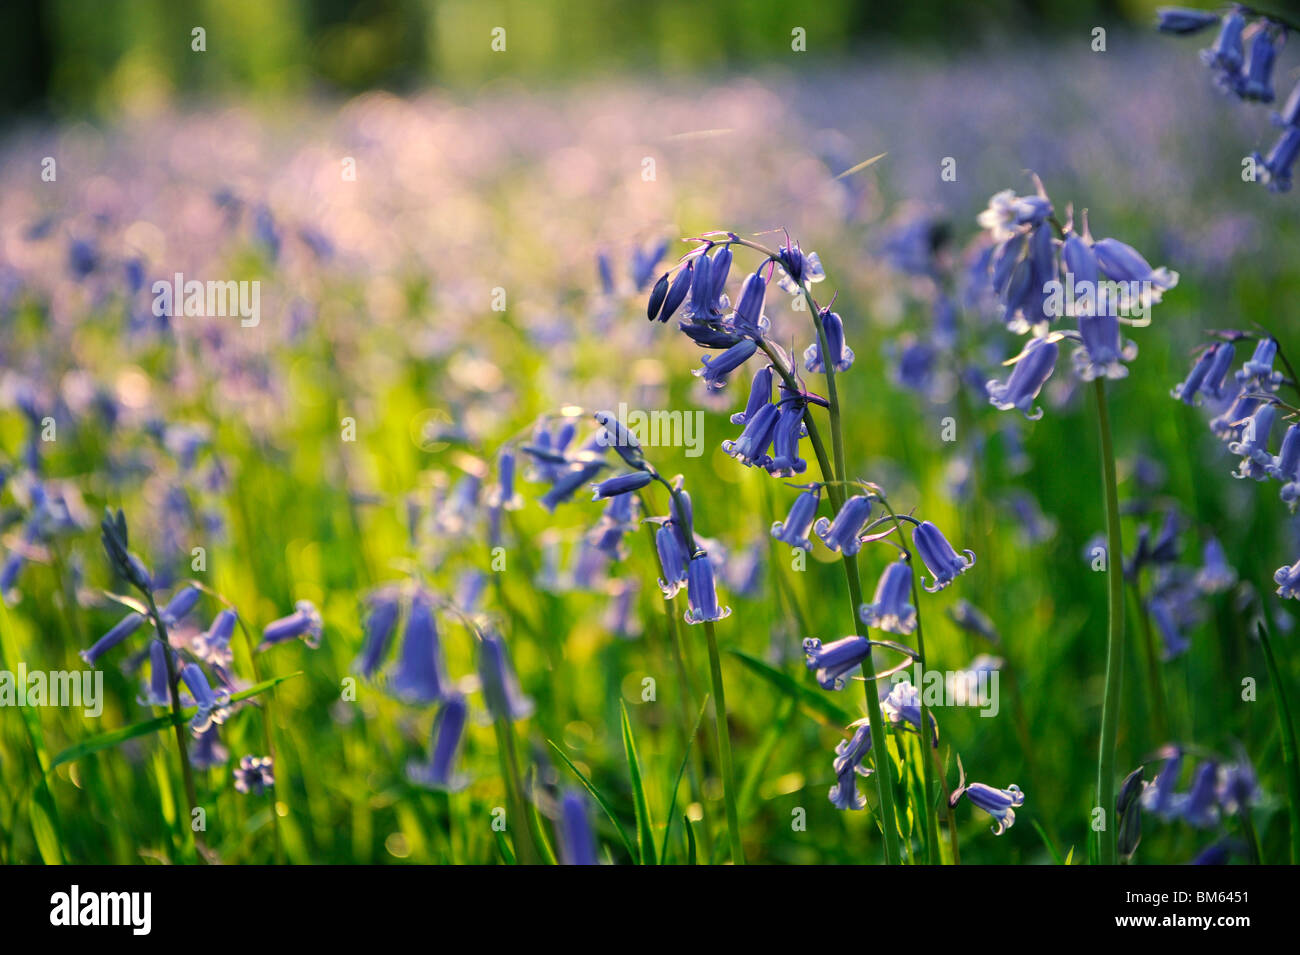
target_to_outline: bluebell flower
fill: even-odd
[[[407,778],[414,784],[432,789],[453,792],[464,788],[469,779],[457,770],[457,759],[464,735],[467,718],[467,704],[463,696],[453,693],[444,700],[434,720],[431,735],[430,752],[427,762],[410,761],[406,770]]]
[[[448,694],[449,682],[443,668],[440,643],[435,619],[429,597],[422,592],[417,592],[412,598],[407,615],[399,661],[391,676],[391,688],[395,695],[410,703],[430,703],[443,698]]]
[[[1206,594],[1220,593],[1231,589],[1237,581],[1237,573],[1227,562],[1223,548],[1217,538],[1210,537],[1204,544],[1202,558],[1202,565],[1195,578],[1196,585]]]
[[[669,520],[663,520],[656,534],[656,546],[663,575],[658,582],[665,599],[672,599],[686,582],[688,576],[687,565],[690,558],[673,522]]]
[[[846,684],[846,674],[863,663],[871,653],[872,642],[862,636],[849,636],[825,645],[817,638],[806,638],[803,643],[807,668],[814,672],[818,684],[825,690],[842,690]]]
[[[692,557],[687,566],[687,581],[688,607],[684,619],[691,624],[720,620],[730,615],[731,608],[719,606],[716,592],[713,565],[706,553],[701,552]]]
[[[1217,13],[1201,10],[1176,7],[1159,7],[1156,12],[1158,18],[1157,29],[1162,32],[1173,34],[1187,35],[1199,32],[1219,22],[1220,17]]]
[[[605,295],[612,295],[615,287],[611,262],[606,251],[601,250],[597,252],[597,268],[602,290]]]
[[[767,450],[771,445],[773,434],[779,415],[778,406],[769,403],[758,409],[754,416],[747,421],[738,439],[723,441],[722,450],[749,468],[755,465],[764,466],[768,459]]]
[[[1237,760],[1222,767],[1219,778],[1217,796],[1220,805],[1224,813],[1231,815],[1247,810],[1258,802],[1260,795],[1257,777],[1249,760],[1244,752],[1240,750]]]
[[[1075,352],[1073,358],[1076,371],[1083,381],[1092,381],[1098,378],[1119,379],[1127,376],[1128,370],[1124,363],[1133,360],[1137,355],[1137,347],[1134,342],[1121,339],[1119,319],[1105,308],[1102,312],[1094,316],[1079,316],[1078,329],[1084,348]]]
[[[909,729],[919,734],[921,730],[921,700],[919,690],[909,680],[896,678],[888,693],[881,701],[882,714],[886,721],[897,729]],[[930,733],[932,746],[938,747],[938,734],[937,723],[931,713],[930,718]]]
[[[98,268],[100,258],[98,250],[92,241],[83,239],[74,239],[68,245],[68,268],[76,280],[84,279]]]
[[[1015,821],[1014,809],[1023,805],[1025,796],[1016,784],[1012,784],[1004,789],[998,789],[982,783],[971,783],[960,787],[950,796],[950,806],[954,806],[963,795],[974,805],[989,814],[995,820],[992,830],[995,835],[1000,835],[1013,826]]]
[[[995,645],[1000,644],[1000,637],[993,622],[985,613],[965,599],[959,599],[947,612],[949,618],[964,631],[977,635]]]
[[[121,643],[135,632],[145,622],[145,617],[141,614],[133,612],[125,616],[89,649],[81,651],[79,655],[86,664],[93,667],[101,656]]]
[[[623,544],[624,538],[628,531],[634,528],[639,510],[639,500],[634,494],[624,494],[609,498],[602,512],[601,518],[588,535],[588,539],[597,549],[608,557],[617,560],[622,559],[625,552]]]
[[[197,712],[190,722],[191,731],[196,737],[206,730],[214,723],[223,723],[228,713],[228,696],[224,691],[214,692],[200,667],[192,663],[184,666],[180,675],[198,707]]]
[[[991,379],[985,384],[990,404],[1001,410],[1017,409],[1029,420],[1039,420],[1043,414],[1042,408],[1034,407],[1034,402],[1043,386],[1053,373],[1060,348],[1055,341],[1043,338],[1034,338],[1029,342],[1005,383]]]
[[[1249,387],[1239,385],[1236,397],[1228,403],[1225,410],[1210,421],[1210,428],[1214,434],[1227,444],[1237,441],[1247,421],[1263,403],[1261,398],[1255,397]]]
[[[1186,652],[1191,642],[1179,631],[1172,609],[1164,599],[1152,598],[1147,602],[1148,610],[1159,634],[1163,645],[1162,660],[1167,662],[1176,658]]]
[[[1217,351],[1220,346],[1216,344],[1201,352],[1197,358],[1184,381],[1175,386],[1171,392],[1171,396],[1182,401],[1190,407],[1194,404],[1205,383],[1210,370],[1216,363]]]
[[[832,521],[824,517],[818,519],[814,526],[814,530],[817,535],[829,549],[848,555],[855,555],[861,548],[859,537],[871,513],[871,500],[865,495],[853,495],[846,500]]]
[[[594,460],[589,462],[574,464],[559,475],[550,489],[539,499],[539,503],[549,512],[553,512],[558,505],[572,498],[580,488],[587,484],[606,467],[605,461]]]
[[[1296,82],[1281,111],[1275,111],[1271,113],[1271,121],[1275,126],[1284,127],[1291,127],[1300,126],[1300,82]]]
[[[801,285],[805,283],[812,284],[824,280],[825,274],[817,253],[804,253],[797,242],[792,243],[788,241],[778,249],[778,262],[786,274],[779,283],[782,289],[792,295],[801,294]]]
[[[1260,481],[1266,480],[1274,459],[1268,448],[1272,428],[1276,415],[1276,407],[1269,403],[1261,406],[1243,426],[1239,440],[1229,444],[1228,449],[1232,454],[1241,456],[1242,460],[1233,476],[1239,479],[1250,478]]]
[[[829,799],[836,808],[843,810],[860,810],[866,807],[866,799],[857,791],[856,776],[869,776],[873,771],[863,763],[872,749],[872,737],[869,723],[865,720],[852,724],[853,733],[850,739],[840,741],[835,748],[836,758],[833,762],[833,769],[838,782],[829,790]]]
[[[570,789],[563,794],[560,801],[560,823],[559,828],[561,837],[560,854],[562,864],[592,866],[599,864],[595,838],[588,818],[586,801],[580,792]]]
[[[1103,238],[1094,243],[1093,249],[1102,272],[1109,278],[1117,282],[1141,282],[1143,303],[1160,302],[1164,292],[1177,286],[1180,274],[1165,267],[1153,268],[1146,259],[1131,246],[1112,238]]]
[[[229,761],[229,750],[221,743],[217,725],[213,724],[197,736],[197,741],[193,746],[189,747],[188,754],[191,765],[201,771],[224,765]]]
[[[656,267],[668,249],[668,241],[660,240],[659,242],[649,244],[643,247],[634,249],[632,254],[631,271],[632,282],[637,291],[642,291],[652,278]]]
[[[714,262],[706,252],[695,257],[691,281],[689,299],[683,311],[683,317],[695,322],[705,322],[716,321],[722,317],[724,306],[721,299],[721,287],[714,284]],[[727,259],[723,263],[729,269],[731,260]],[[725,284],[725,272],[722,278]]]
[[[826,341],[831,363],[836,372],[845,372],[851,367],[855,359],[854,351],[846,345],[842,318],[827,307],[820,310],[819,315]],[[824,373],[826,368],[820,349],[820,341],[815,341],[804,351],[805,367],[809,372]]]
[[[1278,568],[1274,576],[1274,582],[1278,584],[1276,595],[1285,598],[1300,598],[1300,560],[1294,564]]]
[[[909,335],[903,338],[899,347],[891,351],[891,357],[895,363],[892,377],[901,386],[925,395],[930,394],[934,383],[935,366],[940,354],[931,341],[921,340]]]
[[[1252,38],[1244,72],[1237,82],[1236,91],[1242,99],[1264,103],[1271,103],[1275,98],[1272,76],[1276,52],[1272,35],[1267,28],[1260,28]]]
[[[947,587],[953,580],[975,564],[975,554],[969,548],[959,555],[938,528],[931,522],[925,521],[914,528],[912,536],[913,544],[934,579],[933,586],[925,585],[925,589],[932,593]]]
[[[779,406],[778,417],[772,433],[772,454],[763,465],[769,473],[776,478],[792,477],[803,473],[807,468],[807,462],[799,456],[800,439],[806,432],[804,421],[805,402],[801,399],[783,399]]]
[[[1163,765],[1154,782],[1147,787],[1141,797],[1143,807],[1167,822],[1176,815],[1178,807],[1177,786],[1181,770],[1183,757],[1181,751],[1175,748],[1169,751]]]
[[[751,387],[745,410],[731,415],[731,423],[738,425],[745,425],[765,406],[771,403],[773,376],[774,372],[771,365],[767,365],[755,373],[751,382]]]
[[[742,285],[741,292],[731,318],[731,324],[738,335],[760,338],[771,325],[763,313],[767,283],[759,270],[746,277]]]
[[[623,639],[632,639],[640,635],[642,631],[641,622],[636,612],[636,600],[638,589],[634,579],[614,581],[611,586],[610,601],[602,621],[604,628],[614,635]]]
[[[1213,761],[1205,761],[1198,766],[1194,774],[1190,790],[1178,803],[1179,814],[1184,821],[1197,828],[1207,828],[1218,822],[1219,814],[1217,795],[1218,767]]]
[[[295,603],[295,613],[272,622],[264,628],[263,640],[258,649],[262,650],[268,647],[291,639],[300,638],[312,649],[319,647],[323,624],[320,613],[311,601],[301,600]]]
[[[196,656],[202,661],[222,671],[229,670],[232,660],[231,640],[237,620],[237,613],[229,608],[225,608],[218,613],[207,631],[193,638],[192,648]]]
[[[774,522],[770,532],[772,537],[792,547],[808,551],[812,549],[812,543],[809,537],[820,503],[820,486],[818,485],[802,492],[796,499],[791,508],[785,521]]]
[[[1202,61],[1216,71],[1224,83],[1232,84],[1240,73],[1244,60],[1243,33],[1247,22],[1240,9],[1235,8],[1222,18],[1220,31],[1212,47],[1201,52]]]
[[[354,664],[354,669],[367,678],[375,676],[387,653],[400,613],[400,594],[396,587],[386,587],[371,594],[367,599],[369,608],[363,627],[363,643],[361,653]]]
[[[1226,839],[1221,839],[1208,846],[1194,857],[1188,864],[1193,865],[1227,865],[1230,861],[1232,849],[1232,843]]]
[[[690,290],[693,275],[694,259],[679,268],[677,275],[660,295],[661,288],[666,284],[667,275],[661,278],[651,295],[648,313],[651,320],[657,319],[666,323],[684,302]],[[661,303],[659,308],[655,309],[656,299]]]
[[[176,593],[161,610],[161,616],[164,623],[169,627],[177,625],[197,604],[201,596],[201,592],[198,588],[191,585],[187,585]]]
[[[534,710],[534,702],[523,694],[510,661],[504,640],[500,634],[490,629],[482,633],[478,646],[479,675],[487,708],[494,719],[510,722],[528,717]]]
[[[507,448],[501,451],[498,457],[498,482],[489,492],[487,499],[488,506],[514,510],[520,508],[523,502],[522,496],[516,491],[515,482],[516,467],[515,454],[511,449]]]
[[[745,339],[713,357],[706,355],[701,357],[702,367],[691,372],[698,377],[702,377],[710,390],[719,390],[725,386],[728,375],[740,367],[753,356],[757,349],[757,343],[751,339]]]
[[[1243,386],[1259,391],[1275,391],[1283,378],[1282,372],[1273,370],[1278,350],[1278,344],[1275,338],[1265,337],[1258,342],[1251,357],[1236,374],[1237,381]]]
[[[1268,474],[1283,483],[1280,494],[1281,498],[1294,513],[1300,498],[1300,425],[1292,424],[1288,428],[1283,438],[1279,453],[1268,468]]]
[[[635,471],[612,477],[591,485],[594,490],[592,501],[606,499],[631,494],[647,486],[654,479],[650,471]]]
[[[1125,778],[1116,797],[1116,817],[1118,821],[1117,843],[1119,854],[1125,859],[1131,859],[1141,840],[1141,797],[1146,785],[1143,779],[1144,766],[1140,766]]]
[[[1288,126],[1265,157],[1257,152],[1252,153],[1252,157],[1258,169],[1262,170],[1260,179],[1272,192],[1286,192],[1290,190],[1292,183],[1293,168],[1300,153],[1300,128]]]
[[[270,756],[259,757],[251,755],[244,755],[234,773],[234,786],[237,791],[244,794],[260,795],[275,784],[273,769],[273,762]]]
[[[159,707],[170,707],[171,697],[166,654],[172,652],[159,640],[151,640],[150,645],[150,681],[145,685],[143,695],[137,698],[137,702],[144,706]]]
[[[884,631],[907,636],[914,631],[916,623],[916,609],[910,602],[913,575],[910,563],[901,557],[887,566],[879,579],[872,603],[863,603],[859,609],[860,619],[867,625]]]

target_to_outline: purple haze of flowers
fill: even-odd
[[[684,617],[687,623],[694,624],[723,619],[730,615],[731,611],[730,607],[720,607],[717,598],[713,566],[708,554],[699,551],[689,562],[687,569],[688,608]]]
[[[563,794],[560,801],[561,862],[565,865],[598,865],[596,842],[588,817],[586,801],[580,792],[570,789]]]
[[[1184,821],[1196,828],[1207,828],[1218,822],[1219,812],[1217,791],[1218,767],[1213,761],[1204,761],[1195,770],[1190,790],[1178,802],[1178,812]]]
[[[523,694],[508,656],[504,640],[501,635],[492,630],[485,630],[481,635],[478,658],[480,679],[486,704],[493,719],[509,722],[526,718],[534,711],[534,702]]]
[[[990,404],[1001,410],[1017,409],[1029,420],[1038,420],[1043,416],[1043,410],[1033,405],[1043,386],[1053,373],[1060,348],[1054,341],[1043,338],[1035,338],[1027,345],[1023,354],[1013,367],[1012,372],[1005,383],[992,378],[985,384]]]
[[[229,751],[221,742],[217,726],[214,724],[198,735],[196,743],[190,748],[188,753],[191,765],[196,769],[205,770],[224,765],[229,761]]]
[[[913,577],[911,566],[906,560],[901,558],[890,563],[880,577],[872,602],[862,604],[859,610],[862,621],[869,626],[888,632],[903,635],[911,634],[915,629],[917,613],[915,607],[909,602]]]
[[[815,673],[818,684],[825,690],[842,690],[847,682],[846,675],[855,668],[861,665],[871,652],[871,643],[867,638],[859,636],[849,636],[825,645],[816,638],[806,638],[803,643],[807,668]]]
[[[933,586],[925,585],[925,589],[932,593],[947,587],[953,580],[975,564],[975,554],[969,548],[959,555],[942,533],[932,522],[925,521],[914,528],[912,538],[914,546],[934,579]]]
[[[264,628],[263,640],[258,649],[263,650],[273,645],[300,637],[312,649],[319,647],[323,624],[320,613],[312,602],[305,600],[296,601],[294,613],[274,621]]]
[[[820,485],[804,491],[796,498],[785,521],[774,522],[771,528],[772,537],[792,547],[808,551],[813,547],[809,537],[820,503]]]
[[[141,614],[133,612],[125,616],[91,647],[79,653],[85,663],[93,667],[101,656],[121,643],[138,629],[145,622],[145,617]]]
[[[273,762],[270,756],[259,757],[251,755],[244,755],[234,773],[234,786],[237,791],[244,794],[260,795],[274,785]]]
[[[400,658],[391,676],[391,688],[395,695],[410,703],[428,704],[447,696],[449,683],[442,666],[440,641],[429,596],[419,591],[412,598],[406,621]]]
[[[862,721],[851,726],[854,731],[850,739],[840,741],[835,748],[836,757],[832,765],[837,780],[828,793],[831,803],[837,808],[843,810],[860,810],[866,807],[866,799],[857,791],[856,776],[869,776],[873,771],[863,763],[872,748],[871,728],[867,721]]]
[[[856,554],[861,548],[860,534],[870,515],[871,509],[871,500],[865,495],[854,495],[844,502],[833,521],[823,517],[818,519],[814,526],[814,530],[817,535],[829,549],[851,556]]]
[[[462,742],[467,719],[467,703],[463,696],[452,693],[444,700],[433,723],[429,759],[425,762],[412,761],[408,763],[406,772],[409,780],[418,785],[435,790],[458,791],[468,784],[468,778],[457,771],[456,763]]]

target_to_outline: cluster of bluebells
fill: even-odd
[[[819,258],[788,239],[744,280],[735,308],[725,294],[726,279],[735,258],[731,246],[740,241],[736,233],[718,232],[705,237],[673,272],[663,274],[653,288],[647,310],[649,320],[665,322],[681,311],[678,329],[703,348],[721,351],[714,357],[706,356],[696,373],[714,391],[761,349],[771,361],[753,375],[745,408],[731,419],[744,427],[738,438],[723,443],[723,451],[747,467],[759,466],[775,477],[793,477],[807,468],[798,455],[799,439],[808,432],[803,420],[811,405],[826,404],[802,386],[792,362],[768,335],[772,325],[763,310],[768,281],[779,271],[779,286],[790,295],[805,298],[814,316],[815,339],[803,353],[805,371],[829,375],[849,372],[856,357],[846,341],[841,315],[814,302],[810,286],[825,278]],[[872,600],[857,609],[865,625],[906,638],[917,626],[912,556],[918,556],[927,573],[916,582],[932,593],[945,588],[976,563],[972,551],[958,552],[933,523],[910,518],[912,549],[884,568]],[[785,520],[773,523],[773,538],[801,550],[811,549],[813,534],[830,550],[851,558],[867,543],[894,533],[872,534],[872,502],[878,491],[848,495],[832,517],[818,516],[824,483],[803,484]],[[915,653],[900,643],[854,635],[827,643],[811,636],[804,641],[806,663],[823,689],[840,691],[878,645],[915,659]],[[865,763],[873,744],[869,722],[860,721],[849,727],[849,738],[837,744],[833,766],[836,781],[828,796],[837,809],[863,809],[867,801],[857,791],[856,778],[873,772]],[[693,615],[696,608],[694,560],[684,569],[682,542],[672,528],[679,520],[680,493],[673,494],[674,512],[664,519],[657,536],[666,594],[686,581]],[[920,732],[930,746],[938,746],[937,724],[925,727],[917,690],[905,681],[895,684],[880,703],[889,726]],[[1011,807],[1024,801],[1017,787],[1001,791],[980,784],[966,785],[953,798],[965,796],[995,817],[999,834],[1015,820]],[[621,434],[615,434],[615,444],[626,463],[640,471],[647,469],[638,452],[628,454]],[[780,398],[771,400],[774,381]],[[705,599],[712,597],[710,577]]]
[[[191,622],[204,596],[204,588],[195,582],[182,582],[159,607],[157,600],[160,589],[150,569],[128,548],[128,531],[123,513],[107,514],[101,526],[104,545],[114,572],[140,592],[149,606],[127,598],[119,598],[133,608],[80,656],[88,666],[99,666],[102,659],[147,625],[155,633],[146,650],[125,665],[130,669],[148,659],[149,675],[142,685],[138,703],[143,706],[165,708],[175,705],[196,709],[188,724],[196,743],[188,749],[190,763],[200,770],[226,765],[230,755],[221,742],[218,729],[233,713],[232,696],[244,687],[233,673],[231,641],[240,618],[234,608],[226,607],[217,612],[205,630]],[[309,601],[299,601],[295,613],[267,624],[259,650],[297,638],[314,647],[319,644],[322,628],[321,615]],[[244,756],[245,770],[263,772],[270,785],[270,757]],[[240,792],[261,791],[262,786],[240,785],[244,777],[236,772],[236,786]]]
[[[1165,823],[1178,821],[1200,831],[1223,828],[1229,818],[1248,815],[1252,807],[1260,803],[1261,793],[1253,766],[1244,752],[1239,749],[1235,759],[1208,756],[1196,762],[1186,789],[1179,789],[1186,759],[1183,748],[1168,745],[1159,752],[1160,767],[1154,779],[1148,782],[1144,777],[1145,766],[1140,766],[1126,778],[1117,797],[1118,837],[1120,854],[1131,859],[1141,840],[1141,818],[1143,810]],[[1219,837],[1192,861],[1196,864],[1225,864],[1236,843],[1222,830]]]
[[[1235,4],[1222,14],[1206,11],[1173,7],[1159,9],[1157,27],[1162,32],[1179,35],[1191,35],[1207,32],[1217,25],[1218,31],[1210,47],[1201,51],[1202,60],[1212,73],[1216,85],[1226,93],[1248,103],[1271,104],[1276,100],[1273,79],[1277,53],[1287,38],[1287,26],[1270,15],[1258,13],[1243,5]],[[1265,156],[1255,151],[1252,156],[1259,180],[1277,193],[1291,189],[1294,165],[1300,154],[1300,83],[1296,84],[1281,110],[1270,113],[1273,124],[1282,130],[1279,137]]]
[[[1280,357],[1278,341],[1270,335],[1255,336],[1239,331],[1214,332],[1214,340],[1199,350],[1185,380],[1174,387],[1172,396],[1190,406],[1203,404],[1211,410],[1210,429],[1238,461],[1233,477],[1261,482],[1278,481],[1280,499],[1293,513],[1300,501],[1300,422],[1285,423],[1296,413],[1276,395],[1282,384],[1295,385],[1275,366]],[[1300,561],[1276,570],[1277,595],[1284,598],[1300,597]],[[1238,345],[1255,341],[1251,356],[1233,373],[1233,367]],[[1274,442],[1275,432],[1282,432]]]
[[[1061,225],[1041,181],[1034,195],[1022,196],[1009,189],[994,195],[978,219],[992,242],[986,265],[990,291],[1010,332],[1033,336],[1012,363],[1013,369],[1005,381],[991,380],[985,384],[989,402],[1000,410],[1017,410],[1032,421],[1043,414],[1034,402],[1055,369],[1062,339],[1074,343],[1073,367],[1082,381],[1127,376],[1127,363],[1137,356],[1136,344],[1121,337],[1121,324],[1147,324],[1150,307],[1178,283],[1178,274],[1163,267],[1155,268],[1133,247],[1113,238],[1093,239],[1085,214],[1081,229],[1076,230],[1071,213]],[[1059,319],[1074,317],[1074,329],[1054,328]]]

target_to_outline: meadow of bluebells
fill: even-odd
[[[1300,98],[1269,115],[1236,107],[1273,102],[1285,68],[1285,22],[1227,5],[1209,13],[1161,12],[1163,32],[1207,37],[1202,58],[1170,37],[1113,36],[1110,52],[1029,47],[997,62],[886,57],[868,67],[680,83],[612,82],[539,94],[507,86],[473,99],[376,93],[279,117],[246,106],[168,114],[153,121],[12,130],[0,158],[0,669],[101,671],[103,715],[56,707],[0,708],[0,862],[825,863],[1078,863],[1106,860],[1105,837],[1128,863],[1293,862],[1300,829],[1280,690],[1296,700],[1295,599],[1300,598],[1300,404],[1288,307],[1297,282],[1289,186]],[[260,284],[261,317],[155,314],[152,283],[175,275]],[[1108,525],[1103,446],[1113,450],[1114,527]],[[1241,160],[1255,151],[1265,189],[1241,180]],[[1123,683],[1108,680],[1107,641],[1123,656]],[[43,156],[59,157],[58,182],[40,182]],[[1113,824],[1097,835],[1098,798]],[[1110,409],[1102,445],[1096,402]]]

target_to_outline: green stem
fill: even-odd
[[[725,809],[733,864],[744,865],[743,845],[741,840],[735,786],[735,779],[724,689],[719,654],[713,620],[704,620],[704,628],[708,646],[712,692],[714,699],[714,718],[722,777]]]
[[[1107,559],[1108,615],[1106,668],[1098,762],[1097,805],[1103,809],[1106,827],[1099,835],[1099,862],[1113,866],[1117,859],[1117,826],[1110,825],[1110,817],[1115,811],[1115,760],[1124,646],[1124,606],[1122,568],[1123,556],[1115,459],[1104,380],[1100,378],[1093,382],[1097,409],[1107,529]]]
[[[187,800],[187,816],[183,823],[184,828],[191,833],[191,839],[196,856],[202,861],[202,854],[199,850],[199,841],[193,830],[194,810],[198,804],[191,766],[188,759],[185,726],[179,700],[179,682],[172,656],[166,625],[157,607],[151,590],[145,588],[144,593],[151,616],[157,628],[158,636],[165,648],[164,657],[166,665],[171,707],[183,782]]]
[[[1268,634],[1268,629],[1261,621],[1258,625],[1258,634],[1265,653],[1267,667],[1278,699],[1278,716],[1281,732],[1281,742],[1288,795],[1288,811],[1291,833],[1291,864],[1300,864],[1300,750],[1297,746],[1297,737],[1286,694]]]

